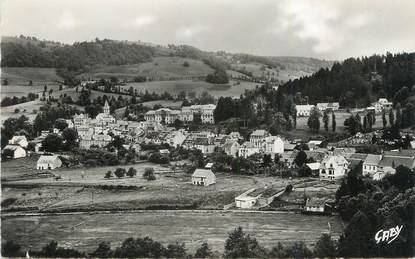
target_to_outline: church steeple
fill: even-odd
[[[110,113],[110,107],[107,100],[106,99],[105,104],[103,110],[105,114],[109,115]]]

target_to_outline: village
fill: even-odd
[[[12,201],[3,207],[3,211],[64,211],[114,209],[181,208],[234,210],[279,210],[318,214],[335,214],[334,195],[342,179],[358,165],[364,176],[377,180],[394,173],[396,168],[401,165],[413,169],[415,165],[415,141],[410,141],[410,149],[405,150],[399,149],[374,153],[357,151],[364,145],[371,145],[374,137],[381,139],[381,132],[377,130],[367,133],[360,133],[334,143],[320,138],[289,139],[281,135],[272,136],[266,129],[254,129],[246,138],[237,131],[218,131],[214,119],[215,103],[184,106],[179,110],[163,107],[145,112],[142,121],[130,121],[116,118],[111,112],[109,101],[105,101],[103,111],[91,119],[86,113],[75,114],[71,119],[57,119],[64,127],[43,131],[35,139],[28,139],[23,135],[14,135],[2,152],[2,183],[7,188],[16,188],[14,192],[4,193],[4,200]],[[49,152],[44,146],[48,139],[61,138],[64,130],[74,132],[74,146],[79,147],[75,150]],[[318,103],[314,105],[295,105],[298,118],[308,118],[315,108],[322,113],[339,111],[339,103]],[[369,114],[378,115],[386,111],[391,111],[391,103],[383,97],[365,109],[357,109],[354,114]],[[61,193],[56,193],[56,197],[46,191],[46,197],[21,196],[30,188],[34,192],[40,190],[39,186],[57,188],[71,187]],[[112,159],[125,160],[125,167],[114,166],[122,163],[110,163]],[[101,163],[91,159],[106,151]],[[118,189],[119,193],[105,194],[105,188]],[[195,130],[188,126],[195,123],[201,126]],[[412,138],[414,133],[406,133],[405,138]],[[85,198],[88,192],[95,198]]]

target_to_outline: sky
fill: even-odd
[[[187,44],[209,51],[223,50],[229,52],[273,56],[301,56],[335,60],[341,60],[345,58],[390,52],[415,52],[415,0],[226,0],[5,0],[1,0],[0,30],[2,35],[11,36],[23,35],[68,43],[106,38],[120,40],[142,41],[165,45],[170,44]]]

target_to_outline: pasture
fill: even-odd
[[[341,220],[337,217],[326,217],[287,213],[257,213],[206,211],[143,211],[132,213],[123,213],[72,215],[38,216],[2,218],[2,237],[6,240],[12,240],[21,245],[23,250],[34,249],[40,249],[52,240],[57,241],[60,246],[69,247],[84,251],[91,252],[103,241],[111,242],[112,247],[119,246],[123,240],[129,237],[143,237],[148,236],[165,244],[172,243],[176,241],[184,242],[189,252],[193,253],[199,248],[203,241],[207,241],[213,250],[223,252],[225,242],[229,233],[239,226],[243,227],[244,231],[256,237],[259,243],[268,248],[274,246],[279,242],[286,244],[296,241],[303,241],[308,245],[313,245],[323,233],[329,233],[337,239],[342,230]]]
[[[157,81],[138,83],[129,83],[122,88],[127,89],[132,87],[140,92],[144,93],[146,91],[160,93],[168,92],[176,96],[180,91],[190,92],[194,92],[198,95],[204,91],[208,91],[212,95],[216,97],[227,96],[234,97],[238,97],[247,90],[254,89],[258,83],[246,82],[241,81],[239,85],[234,81],[232,81],[228,84],[211,84],[204,81],[182,80],[177,80],[175,81]]]
[[[30,80],[32,80],[34,86],[38,85],[43,87],[43,85],[57,85],[64,80],[56,74],[56,68],[45,68],[23,67],[1,67],[1,79],[7,79],[10,86],[11,85],[15,85],[28,86]]]

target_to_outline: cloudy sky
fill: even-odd
[[[231,52],[242,52],[262,55],[285,56],[303,56],[330,59],[341,59],[352,56],[369,55],[375,53],[415,51],[415,0],[409,0],[295,0],[135,0],[3,0],[1,6],[1,35],[27,35],[70,43],[77,41],[91,40],[97,37],[124,40],[138,40],[160,44],[189,44],[204,50],[223,50]]]

